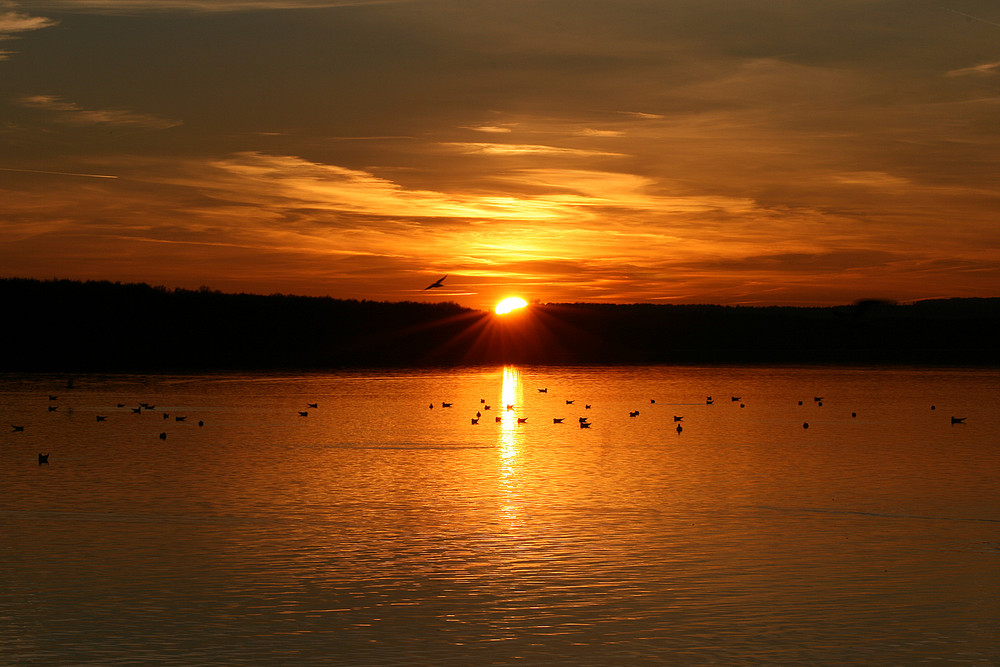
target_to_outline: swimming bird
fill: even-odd
[[[564,419],[565,418],[553,418],[553,423],[554,423],[558,424],[563,423]]]
[[[38,456],[38,464],[40,465],[49,463],[48,458],[49,458],[49,454],[43,454],[39,453]]]
[[[803,424],[803,428],[806,429],[810,428],[809,427],[809,423],[808,422],[804,422]]]
[[[566,399],[565,404],[569,405],[574,403],[575,399],[573,400],[567,400]]]
[[[204,421],[200,420],[199,419],[198,425],[199,427],[203,427],[204,425]]]
[[[298,415],[302,417],[307,417],[308,415],[308,411],[300,411],[299,410]]]
[[[481,404],[485,404],[485,398],[481,398],[480,401]]]
[[[741,400],[741,397],[733,396],[731,396],[731,401],[733,402],[737,402]]]
[[[432,402],[429,406],[430,409],[433,409],[434,407],[433,403]]]
[[[307,407],[310,408],[318,408],[318,403],[307,403]]]
[[[162,440],[166,440],[167,436],[166,432],[162,432],[159,434],[159,438]]]
[[[423,289],[426,290],[443,287],[443,281],[449,276],[447,274],[441,278]]]
[[[58,396],[50,395],[48,397],[49,402],[50,401],[54,401],[58,399]]]
[[[477,411],[476,416],[476,418],[480,418],[481,416],[481,412],[479,411]]]
[[[653,404],[655,404],[655,399],[650,399],[650,403]]]
[[[580,417],[578,421],[581,423],[586,423],[588,420],[588,418],[586,417]]]
[[[508,411],[512,411],[514,410],[514,406],[513,404],[509,404],[506,406],[506,410]]]
[[[484,410],[490,410],[491,408],[491,406],[489,405],[484,405]]]
[[[186,420],[186,416],[178,416],[174,418],[176,422],[181,422]]]
[[[140,407],[132,408],[132,413],[139,414],[141,414],[142,409],[141,405]]]
[[[676,431],[679,435],[683,430],[683,426],[680,424],[679,423],[676,427]]]
[[[630,417],[635,417],[640,413],[637,411],[630,411],[629,414]]]
[[[477,425],[479,422],[479,417],[477,417],[471,419],[471,424],[473,425]]]
[[[162,418],[165,420],[169,418],[169,414],[167,413],[163,413]]]
[[[117,408],[121,408],[125,407],[125,404],[121,403],[118,403],[117,406]]]
[[[957,417],[952,416],[951,419],[951,423],[954,424],[964,423],[966,419],[966,417],[957,418]]]
[[[452,403],[448,403],[442,402],[442,408],[448,408],[452,407]]]
[[[684,416],[678,416],[674,415],[673,418],[674,422],[678,422],[682,421],[683,417]]]
[[[24,430],[24,426],[22,425],[12,425],[13,431],[18,432],[23,432]]]
[[[105,421],[106,421],[107,417],[106,416],[98,415],[96,417],[96,421],[100,422]]]
[[[591,424],[585,421],[581,421],[580,424],[580,428],[588,428],[592,425]]]
[[[710,405],[714,403],[713,397],[709,396],[706,399],[706,404]]]
[[[517,423],[525,423],[527,420],[527,418],[517,418]]]
[[[503,419],[499,416],[498,415],[495,419],[495,420],[496,423],[500,423],[502,420]]]
[[[49,412],[53,412],[58,410],[58,406],[48,406],[48,410]]]
[[[540,393],[547,393],[547,388],[539,388],[538,391]]]
[[[823,397],[814,397],[813,400],[818,403],[819,402],[823,400]]]
[[[589,404],[585,404],[585,409],[591,409],[591,405]]]

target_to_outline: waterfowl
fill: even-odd
[[[174,418],[176,422],[181,422],[186,420],[186,416],[178,416]]]
[[[479,418],[477,417],[471,419],[471,424],[473,425],[477,425],[479,422]]]
[[[23,432],[24,430],[24,426],[22,425],[12,425],[12,427],[13,431],[18,432]]]
[[[300,411],[299,410],[298,415],[302,417],[307,417],[308,415],[308,411]]]
[[[951,419],[951,423],[954,424],[964,423],[966,419],[966,417],[962,417],[960,418],[952,416]]]
[[[683,426],[680,424],[679,423],[676,427],[676,431],[679,435],[683,430]]]
[[[525,423],[527,420],[527,418],[517,418],[517,423],[522,424],[520,423]]]
[[[48,462],[49,454],[43,454],[39,453],[38,456],[38,464],[40,465],[44,464],[48,464]]]
[[[442,402],[442,408],[448,408],[452,407],[452,403],[448,403]]]
[[[585,421],[581,421],[580,424],[580,428],[588,428],[592,425],[591,424]]]
[[[678,422],[682,421],[683,417],[684,416],[675,416],[677,415],[673,416],[673,420],[674,422]]]
[[[575,399],[573,400],[567,400],[566,399],[565,404],[569,405],[574,403]]]
[[[539,388],[538,391],[540,393],[547,393],[547,388]]]
[[[162,432],[159,434],[159,438],[162,440],[166,440],[167,436],[166,432]]]
[[[565,418],[553,418],[553,423],[558,424],[563,423],[564,419]]]
[[[318,408],[318,403],[307,403],[307,407],[310,408]]]
[[[97,415],[95,420],[99,422],[106,421],[107,417],[105,416]]]

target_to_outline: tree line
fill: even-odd
[[[137,283],[0,278],[0,301],[6,314],[0,371],[79,371],[140,372],[222,370],[307,369],[515,363],[557,364],[770,363],[946,364],[1000,365],[1000,298],[931,300],[908,304],[868,301],[836,307],[754,307],[740,306],[564,303],[537,304],[504,318],[451,303],[385,302],[297,296],[222,293],[208,289],[188,290]]]

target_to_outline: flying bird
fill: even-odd
[[[424,289],[426,290],[443,287],[443,281],[449,276],[447,274],[441,278]]]

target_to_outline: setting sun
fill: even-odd
[[[524,299],[517,297],[508,297],[498,303],[495,308],[495,313],[501,315],[507,314],[515,310],[526,307],[528,304]]]

